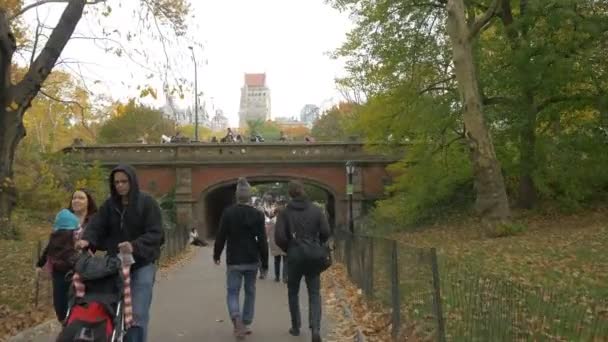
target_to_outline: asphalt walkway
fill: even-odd
[[[153,342],[160,341],[205,341],[209,342],[234,341],[232,326],[226,309],[225,264],[217,267],[212,260],[212,247],[202,247],[190,262],[179,269],[171,272],[167,279],[160,279],[155,289],[149,340]],[[287,289],[285,284],[274,282],[274,275],[269,279],[257,281],[256,307],[255,318],[252,326],[253,334],[245,339],[250,342],[269,342],[310,341],[310,331],[303,328],[301,337],[293,337],[288,334],[290,322],[287,300]],[[302,282],[300,299],[304,328],[308,326],[308,299],[304,282]],[[273,275],[273,263],[271,259],[269,275]]]

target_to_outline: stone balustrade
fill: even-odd
[[[216,164],[283,163],[343,163],[349,159],[360,163],[371,162],[384,162],[389,163],[402,157],[402,153],[379,152],[379,150],[390,151],[388,147],[384,149],[368,149],[363,143],[351,142],[335,142],[303,143],[283,142],[281,143],[245,143],[239,144],[221,143],[159,144],[125,144],[78,146],[66,147],[63,152],[89,163],[97,161],[104,165],[114,165],[121,162],[137,165],[195,165]]]

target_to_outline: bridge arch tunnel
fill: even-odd
[[[202,191],[194,208],[195,212],[194,215],[201,236],[212,239],[215,237],[219,228],[219,223],[223,210],[234,203],[235,203],[236,179],[223,182],[210,187]],[[330,226],[335,228],[336,222],[336,194],[327,186],[311,180],[303,179],[299,179],[304,185],[307,193],[311,200],[324,207]],[[260,178],[251,177],[253,178],[247,178],[252,188],[253,199],[260,199],[264,194],[268,193],[272,194],[275,200],[282,198],[289,200],[287,193],[287,185],[291,178],[280,177]]]

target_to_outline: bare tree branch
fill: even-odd
[[[35,30],[35,34],[30,61],[30,66],[34,61],[34,60],[40,35],[41,35],[42,25],[37,10],[36,13],[37,25]]]
[[[9,21],[11,21],[18,17],[22,15],[29,10],[49,3],[68,3],[72,0],[39,0],[39,1],[28,5],[23,7],[22,9],[11,17],[10,16]],[[107,0],[92,0],[85,3],[85,5],[87,5],[96,4],[101,2],[105,2]]]
[[[500,0],[494,0],[489,7],[480,18],[476,19],[469,31],[469,40],[473,39],[477,35],[481,29],[487,25],[492,19],[496,13],[498,9],[501,2]]]
[[[36,96],[41,86],[47,78],[74,31],[83,13],[86,0],[71,0],[65,8],[56,27],[53,31],[41,52],[29,68],[23,79],[11,89],[11,94],[12,98],[10,103],[15,103],[23,113],[31,104],[32,99]]]
[[[86,108],[81,104],[77,101],[71,100],[65,100],[57,98],[47,93],[43,90],[41,88],[40,93],[51,100],[55,101],[55,102],[77,106],[80,110],[80,121],[82,126],[86,129],[89,134],[94,138],[95,134],[90,128],[86,121],[85,112]]]
[[[440,84],[446,83],[452,80],[454,80],[455,76],[455,75],[451,74],[448,78],[439,80],[429,85],[423,89],[419,91],[419,95],[421,95],[429,91],[436,90],[450,90],[450,88],[446,87],[439,87]]]

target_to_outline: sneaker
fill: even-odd
[[[293,336],[299,336],[300,334],[300,330],[297,328],[293,328],[293,327],[289,329],[289,334]]]
[[[275,277],[275,282],[280,282],[280,278],[279,277]]]
[[[252,334],[252,330],[250,325],[245,325],[245,331],[244,329],[245,335],[250,335]]]
[[[322,342],[322,340],[319,332],[313,332],[312,335],[312,342]]]

